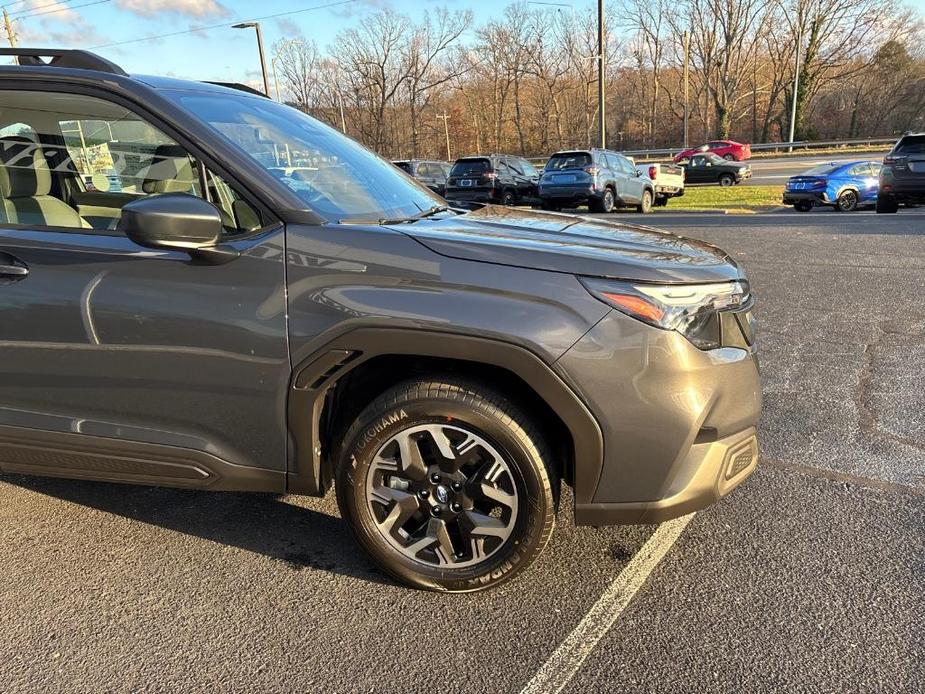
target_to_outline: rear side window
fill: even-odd
[[[840,165],[831,163],[817,166],[810,169],[801,174],[803,176],[823,176],[831,174],[841,167]]]
[[[902,138],[896,147],[896,152],[906,154],[920,154],[925,153],[925,135],[916,135],[914,136],[907,136]]]
[[[489,160],[482,158],[477,159],[465,159],[457,160],[450,173],[452,177],[479,175],[490,171],[491,167]]]
[[[616,156],[619,166],[620,170],[627,174],[635,174],[635,168],[629,160],[624,157],[620,156]]]
[[[572,152],[568,153],[559,153],[552,156],[548,161],[544,170],[551,171],[576,168],[583,168],[590,165],[592,161],[591,155],[586,152]]]
[[[866,163],[861,163],[863,164],[858,164],[852,167],[848,170],[848,174],[852,176],[871,176],[871,169],[870,165]]]

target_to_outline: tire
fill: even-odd
[[[600,211],[606,213],[612,213],[615,208],[615,198],[613,190],[609,187],[606,187],[602,196],[600,205],[601,209]]]
[[[643,214],[647,214],[652,211],[653,201],[653,196],[651,190],[644,190],[641,202],[637,207],[637,212]]]
[[[890,214],[898,212],[898,204],[893,198],[885,198],[881,196],[878,199],[876,203],[876,211],[879,215],[881,213],[886,213]]]
[[[513,206],[515,202],[515,197],[513,192],[509,190],[506,190],[502,192],[501,204],[505,206]]]
[[[498,392],[475,381],[447,377],[430,380],[412,380],[393,387],[367,406],[345,435],[337,469],[336,486],[338,505],[359,543],[382,569],[409,586],[436,591],[467,592],[487,589],[507,581],[524,571],[546,546],[553,530],[559,483],[546,442],[532,421],[522,410]]]
[[[841,192],[838,196],[836,200],[835,210],[841,212],[854,212],[858,207],[859,201],[859,197],[856,191],[848,189]]]
[[[735,156],[730,153],[726,153],[728,154],[723,155],[723,159],[727,161],[735,161]]]
[[[669,198],[666,195],[656,196],[656,197],[653,203],[653,207],[667,207]]]
[[[719,185],[723,187],[732,187],[735,183],[735,179],[733,175],[728,173],[726,174],[721,174],[718,179]]]
[[[794,204],[794,209],[799,212],[810,212],[814,207],[812,203],[808,201],[799,201]]]

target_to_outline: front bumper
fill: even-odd
[[[669,495],[657,500],[640,502],[592,503],[582,505],[576,508],[576,523],[580,525],[595,525],[660,523],[704,508],[720,500],[751,475],[758,463],[758,442],[755,427],[718,441],[692,445],[681,465],[691,473],[680,488]]]
[[[576,523],[586,525],[628,524],[659,522],[706,507],[729,493],[755,470],[758,456],[756,429],[761,407],[761,391],[756,358],[752,350],[730,347],[702,352],[677,332],[656,329],[614,310],[556,362],[578,389],[600,425],[604,441],[604,457],[599,470],[575,469]]]

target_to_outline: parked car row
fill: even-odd
[[[684,194],[684,172],[680,167],[668,165],[637,167],[631,159],[615,151],[593,148],[558,152],[549,158],[544,169],[540,171],[525,158],[513,155],[493,154],[462,157],[451,166],[443,162],[412,160],[392,162],[455,205],[463,206],[488,203],[504,205],[530,205],[549,210],[558,210],[586,205],[593,211],[610,212],[622,207],[634,207],[645,214],[655,206],[664,206],[669,198]]]

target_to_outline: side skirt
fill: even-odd
[[[286,472],[232,464],[205,452],[183,448],[70,433],[44,431],[0,425],[0,472],[98,481],[221,491],[285,492]]]

